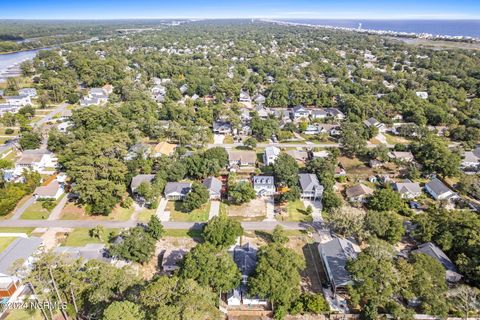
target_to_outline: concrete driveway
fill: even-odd
[[[274,203],[274,199],[272,198],[267,198],[265,199],[266,211],[266,219],[262,220],[265,221],[275,221]]]
[[[33,196],[27,200],[23,205],[15,209],[14,214],[11,218],[10,220],[16,220],[20,219],[21,215],[25,212],[27,208],[35,202],[35,198]]]
[[[219,215],[220,207],[220,201],[218,200],[212,200],[210,204],[209,217],[208,219],[210,220],[211,219],[214,217]]]
[[[169,211],[165,211],[166,205],[167,207],[168,200],[162,197],[160,200],[159,206],[157,207],[156,214],[160,221],[169,221],[170,219],[170,213]]]
[[[60,219],[61,214],[62,210],[65,206],[69,198],[69,194],[66,194],[58,203],[55,207],[51,212],[47,220],[56,220]]]

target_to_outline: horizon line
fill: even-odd
[[[161,17],[129,17],[107,18],[0,18],[0,21],[11,20],[36,21],[104,21],[127,20],[195,20],[199,21],[204,20],[300,20],[304,19],[315,20],[373,20],[384,21],[391,20],[400,21],[411,20],[409,21],[418,20],[433,20],[431,21],[440,20],[445,21],[447,20],[452,21],[467,20],[480,21],[480,17],[459,18],[447,17],[429,17],[421,18],[417,17],[407,18],[409,17],[401,18],[378,18],[356,17],[333,17],[329,18],[307,17],[297,17],[293,18],[285,17],[237,17],[235,18],[231,17],[227,18],[215,17]]]

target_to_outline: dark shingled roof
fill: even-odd
[[[441,263],[447,271],[448,270],[458,272],[455,266],[451,260],[448,257],[441,249],[431,242],[428,242],[421,245],[415,250],[412,251],[413,254],[416,254],[420,253],[428,255],[432,257]]]

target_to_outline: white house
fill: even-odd
[[[19,105],[1,104],[0,105],[0,116],[3,116],[6,112],[14,114],[16,113],[20,110],[21,106]]]
[[[35,189],[33,194],[36,200],[37,199],[45,199],[58,200],[63,193],[64,193],[64,189],[63,184],[59,183],[56,179],[47,185],[38,187]]]
[[[458,196],[458,195],[450,189],[441,181],[437,178],[435,178],[425,184],[425,188],[428,193],[436,200],[452,200],[459,197]]]
[[[239,95],[239,102],[244,102],[248,103],[251,102],[251,98],[248,92],[242,91],[241,91]]]
[[[263,157],[264,157],[264,164],[267,165],[273,165],[280,154],[280,149],[274,146],[269,146],[265,148],[265,149]]]
[[[163,253],[162,264],[162,270],[165,272],[171,273],[172,272],[179,269],[180,267],[179,263],[182,261],[187,251],[180,249],[176,250],[167,250]]]
[[[275,190],[274,177],[272,176],[254,176],[252,180],[253,182],[253,187],[256,192],[257,196],[271,196],[275,194]]]
[[[24,170],[32,170],[38,172],[42,172],[45,168],[49,167],[54,168],[57,164],[57,160],[51,152],[45,149],[37,149],[33,150],[24,150],[19,160],[15,163],[15,167],[14,174],[18,176],[22,174]]]
[[[30,105],[32,104],[30,96],[24,95],[20,95],[18,96],[5,96],[6,103],[10,105],[25,106]]]
[[[291,109],[291,116],[293,120],[297,121],[303,119],[308,119],[309,115],[309,111],[305,108],[302,106],[297,106]]]
[[[25,288],[21,285],[21,280],[28,275],[22,272],[18,273],[14,270],[17,265],[18,268],[18,261],[21,261],[21,266],[27,270],[31,267],[34,261],[34,254],[40,250],[42,243],[42,239],[37,237],[24,238],[20,237],[17,238],[6,248],[0,253],[0,297],[7,300],[13,296],[17,290],[21,291]]]
[[[464,155],[464,159],[463,159],[461,164],[462,168],[467,169],[471,169],[476,170],[480,168],[480,146],[477,146],[475,150],[465,152]]]
[[[205,179],[204,178],[203,184],[207,189],[209,191],[209,195],[210,199],[215,200],[217,200],[221,198],[223,183],[222,185],[222,181],[214,177],[209,177]]]
[[[167,200],[181,200],[185,199],[185,198],[191,190],[192,184],[188,182],[167,182],[167,183],[164,190],[164,194]]]
[[[316,175],[315,174],[311,174],[301,173],[303,174],[298,174],[301,188],[302,191],[301,196],[302,199],[307,199],[320,200],[323,195],[324,187],[320,184]]]
[[[37,92],[35,88],[23,88],[18,90],[20,96],[24,96],[22,95],[28,96],[32,98],[35,98],[37,96]]]
[[[410,180],[406,180],[406,181],[398,183],[394,183],[393,185],[393,189],[398,192],[401,196],[402,198],[407,199],[413,199],[420,196],[422,193],[422,189],[419,183],[411,182]]]
[[[427,92],[423,91],[418,91],[417,93],[416,91],[416,96],[420,98],[425,100],[428,99],[429,96]]]

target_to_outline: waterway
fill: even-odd
[[[38,53],[39,49],[34,50],[24,51],[6,54],[0,54],[0,82],[4,82],[9,77],[14,77],[20,75],[21,71],[20,68],[20,64],[25,61],[33,59]]]

